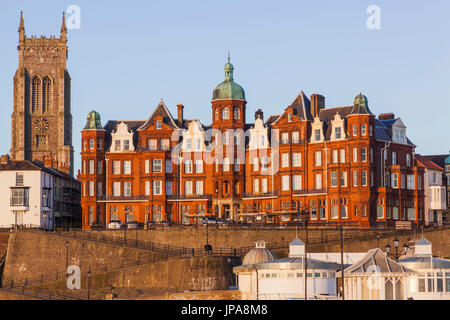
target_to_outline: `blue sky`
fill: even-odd
[[[79,168],[81,131],[88,112],[94,109],[101,114],[103,125],[107,119],[146,120],[162,97],[175,117],[177,102],[185,104],[185,118],[198,118],[207,125],[211,122],[210,101],[214,87],[224,79],[223,68],[229,50],[235,70],[235,80],[246,90],[247,106],[247,119],[252,120],[255,109],[262,108],[266,116],[280,113],[303,89],[308,95],[319,93],[325,96],[327,107],[349,105],[360,91],[368,97],[371,111],[375,114],[392,112],[401,117],[407,127],[407,135],[417,146],[417,152],[424,154],[446,154],[450,148],[450,36],[450,4],[449,0],[413,1],[356,0],[282,1],[249,0],[209,1],[98,1],[47,1],[17,0],[0,3],[0,106],[3,111],[0,120],[0,153],[8,153],[10,148],[10,116],[13,110],[13,78],[17,65],[18,26],[20,10],[24,11],[26,35],[59,35],[62,13],[70,5],[78,5],[81,11],[81,29],[68,30],[69,56],[68,67],[72,80],[73,143],[75,150],[75,167]],[[369,30],[366,26],[368,5],[378,5],[381,10],[381,30]]]

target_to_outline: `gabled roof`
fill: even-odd
[[[138,142],[138,134],[137,129],[138,129],[145,123],[144,121],[124,120],[109,120],[104,127],[104,128],[107,132],[108,133],[105,138],[105,150],[109,150],[111,142],[111,135],[112,131],[116,132],[118,124],[122,123],[122,122],[126,124],[128,128],[129,132],[130,130],[134,133],[133,136],[133,143],[136,149]]]
[[[432,245],[431,242],[430,242],[426,239],[423,237],[422,238],[414,244],[417,246],[418,245]]]
[[[450,155],[447,154],[445,155],[431,155],[423,156],[428,159],[437,165],[443,168],[444,166],[445,168],[445,162],[446,158]]]
[[[304,246],[304,244],[300,239],[296,238],[289,244],[292,245]]]
[[[383,252],[379,248],[375,248],[368,251],[366,255],[361,259],[357,262],[344,270],[344,274],[347,276],[354,275],[369,274],[382,273],[416,273],[415,271],[408,269],[391,259]]]
[[[415,156],[419,164],[428,169],[433,170],[444,171],[444,169],[436,164],[434,162],[427,158],[419,154],[416,154]]]
[[[43,167],[33,162],[32,162],[25,160],[19,160],[17,161],[10,161],[9,163],[5,164],[0,164],[0,170],[5,171],[39,171],[43,170]]]
[[[149,118],[138,130],[143,130],[150,126],[150,125],[154,123],[154,118],[158,116],[162,117],[163,118],[163,122],[168,125],[174,129],[179,129],[179,127],[174,120],[170,112],[167,108],[162,99],[160,102],[153,112]]]
[[[266,120],[265,125],[270,125],[278,119],[281,115],[270,115],[272,116],[268,116],[270,117]]]
[[[44,171],[55,176],[58,176],[70,180],[79,181],[75,179],[75,178],[68,174],[60,171],[56,169],[50,167],[46,167],[40,162],[36,160],[32,162],[27,160],[13,160],[6,164],[0,164],[0,171]]]
[[[319,112],[319,116],[320,120],[330,122],[333,120],[337,112],[344,120],[348,115],[349,115],[353,108],[353,106],[344,106],[342,107],[336,107],[332,108],[322,109]]]
[[[289,106],[290,107],[292,107],[294,111],[294,115],[295,115],[304,120],[313,120],[313,118],[310,111],[310,101],[309,99],[302,90]]]

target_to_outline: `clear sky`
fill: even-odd
[[[139,1],[16,0],[0,2],[0,105],[2,112],[0,119],[0,153],[10,153],[10,124],[13,107],[13,78],[17,65],[17,48],[20,10],[24,11],[26,35],[59,35],[62,12],[74,4],[81,9],[81,28],[68,31],[69,54],[68,67],[72,80],[73,143],[75,151],[75,168],[80,168],[80,131],[85,125],[87,113],[93,109],[101,114],[103,124],[109,119],[146,120],[162,97],[172,113],[176,118],[176,103],[185,104],[185,118],[199,118],[205,125],[211,122],[210,101],[214,87],[223,81],[227,52],[231,51],[231,61],[235,68],[235,81],[245,88],[247,102],[247,119],[252,121],[255,109],[262,108],[266,116],[279,113],[303,90],[309,95],[319,93],[326,96],[326,107],[350,105],[356,95],[362,92],[368,97],[370,110],[375,114],[390,112],[401,117],[407,127],[407,135],[417,146],[417,152],[424,154],[446,154],[450,148],[450,0],[412,1],[392,0],[292,1],[241,0]],[[377,5],[381,10],[381,30],[368,30],[366,23],[370,15],[365,12],[370,5]]]

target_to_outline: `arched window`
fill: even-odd
[[[126,214],[126,221],[127,223],[130,222],[134,221],[134,215],[130,213]]]
[[[216,108],[215,113],[215,120],[219,120],[219,110],[220,109]]]
[[[233,114],[233,115],[234,120],[239,120],[240,112],[239,114],[239,109],[238,107],[234,107]]]
[[[225,119],[229,119],[229,108],[227,107],[226,106],[223,110],[222,118]]]
[[[118,219],[118,214],[116,213],[112,213],[110,216],[110,221],[118,220],[119,218]]]
[[[224,193],[227,194],[229,193],[229,183],[230,182],[226,181],[224,183]]]
[[[51,80],[49,77],[45,77],[43,82],[42,101],[42,112],[45,112],[49,110],[50,109],[51,95],[52,91],[51,84]]]
[[[39,77],[35,77],[33,78],[32,89],[32,112],[36,112],[39,108],[41,95],[42,83],[40,78]]]

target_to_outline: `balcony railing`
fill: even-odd
[[[166,199],[169,200],[194,200],[205,199],[210,200],[212,199],[212,195],[210,194],[192,194],[188,195],[166,195]]]
[[[121,195],[123,196],[97,196],[97,200],[103,201],[108,200],[117,200],[121,201],[121,200],[125,201],[142,200],[148,200],[150,196],[146,195],[139,195],[127,196]]]
[[[11,198],[10,201],[10,205],[11,207],[18,206],[29,206],[29,198]]]
[[[257,193],[245,193],[243,194],[243,198],[258,198],[269,197],[273,197],[278,196],[278,191],[273,191],[275,192]]]
[[[165,147],[162,146],[158,147],[142,147],[141,146],[140,151],[169,151],[172,149],[169,147]]]
[[[280,145],[295,144],[304,144],[304,139],[296,139],[294,140],[280,140],[279,143]]]
[[[300,190],[294,190],[293,193],[295,195],[312,194],[316,194],[327,193],[327,189],[304,189]]]

